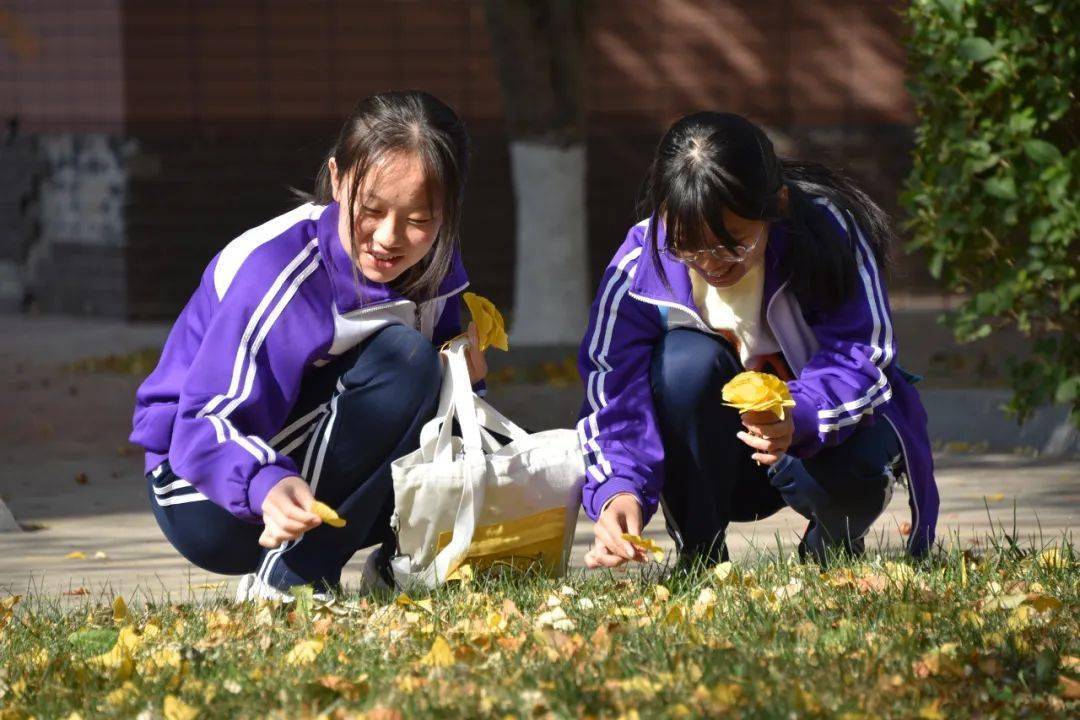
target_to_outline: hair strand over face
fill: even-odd
[[[420,91],[402,91],[376,94],[361,100],[344,123],[334,146],[320,169],[310,201],[326,205],[333,201],[333,183],[330,176],[329,159],[334,158],[339,182],[350,182],[349,207],[339,210],[352,219],[351,252],[354,259],[360,257],[357,245],[357,205],[362,191],[370,189],[366,181],[387,161],[396,155],[410,154],[416,157],[423,167],[430,202],[439,197],[443,217],[436,238],[425,258],[406,271],[391,284],[406,297],[421,299],[433,296],[451,269],[455,253],[459,248],[462,207],[469,160],[469,138],[462,122],[451,108],[430,94]]]

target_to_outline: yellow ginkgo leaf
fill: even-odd
[[[320,501],[315,500],[309,509],[310,511],[319,516],[324,523],[336,528],[340,528],[346,526],[346,520],[340,517],[336,511]]]
[[[1046,569],[1065,568],[1069,567],[1069,561],[1060,548],[1055,546],[1052,546],[1040,552],[1038,556],[1038,562],[1040,566]]]
[[[795,403],[785,382],[774,376],[766,373],[750,371],[738,374],[722,388],[722,399],[726,405],[738,409],[740,413],[751,412],[771,412],[781,420],[785,419],[785,408],[794,407]]]
[[[623,533],[622,538],[644,552],[652,555],[653,559],[659,562],[664,560],[665,555],[664,550],[652,540],[628,533]]]
[[[130,650],[119,639],[111,650],[103,654],[90,658],[90,664],[113,671],[115,679],[121,682],[130,678],[134,672],[134,662]]]
[[[124,682],[121,687],[117,688],[106,695],[105,700],[108,705],[116,706],[121,705],[138,695],[138,690],[136,685],[129,680]]]
[[[729,561],[723,561],[712,568],[712,573],[716,581],[720,583],[724,583],[734,579],[732,576],[734,569],[733,564]]]
[[[309,664],[314,661],[324,648],[324,642],[320,640],[310,639],[298,642],[286,655],[286,662],[291,665],[296,665]]]
[[[446,582],[457,581],[464,585],[473,581],[476,576],[472,567],[469,563],[463,563],[446,575]]]
[[[113,618],[115,623],[119,624],[125,621],[129,618],[129,612],[125,601],[122,596],[117,596],[114,600],[112,605],[113,611]]]
[[[190,585],[189,588],[193,590],[213,590],[222,588],[226,584],[224,580],[219,582],[209,582]]]
[[[505,328],[505,322],[502,315],[490,300],[470,292],[463,293],[463,298],[477,327],[481,352],[490,347],[494,347],[504,351],[508,351],[508,338]]]
[[[163,670],[168,669],[181,670],[184,665],[184,660],[178,647],[174,646],[170,646],[154,650],[148,654],[140,665],[140,674],[151,676]]]
[[[163,705],[162,712],[165,720],[194,720],[200,715],[197,709],[185,703],[180,699],[172,695],[166,695],[163,701]]]
[[[429,651],[424,657],[419,660],[420,664],[435,667],[447,667],[452,666],[455,662],[455,658],[453,652],[445,638],[437,635]]]

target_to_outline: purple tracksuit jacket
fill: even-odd
[[[468,283],[459,255],[434,298],[417,304],[383,284],[363,280],[338,238],[338,203],[323,206],[307,204],[246,232],[229,243],[209,264],[198,287],[171,330],[158,365],[137,391],[131,441],[145,448],[147,473],[168,459],[175,473],[235,516],[251,522],[261,522],[261,505],[268,491],[281,479],[301,473],[287,454],[306,439],[328,408],[323,406],[285,427],[306,372],[326,364],[390,323],[414,326],[437,345],[460,333],[460,296]]]
[[[909,376],[896,363],[896,345],[886,291],[869,244],[855,223],[856,238],[850,238],[840,210],[822,198],[814,203],[848,237],[856,256],[859,278],[857,290],[841,307],[827,313],[803,311],[780,271],[781,262],[790,241],[785,223],[772,223],[766,253],[763,301],[766,305],[766,319],[796,379],[788,383],[794,400],[794,439],[789,454],[807,458],[825,447],[841,444],[860,423],[882,419],[893,426],[902,444],[909,481],[912,529],[907,548],[914,555],[924,554],[933,543],[939,503],[924,409]],[[650,369],[653,347],[667,330],[685,326],[712,334],[695,305],[687,266],[660,255],[671,289],[665,288],[646,242],[648,220],[633,226],[603,276],[578,360],[587,395],[577,428],[588,468],[582,506],[594,521],[609,498],[619,493],[631,492],[642,503],[646,522],[657,509],[663,484],[663,449],[650,386]],[[657,241],[664,243],[663,224],[659,224]]]

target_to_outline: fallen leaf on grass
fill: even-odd
[[[226,584],[224,580],[220,582],[210,582],[191,585],[188,588],[195,590],[213,590],[221,588]]]
[[[13,595],[0,598],[0,630],[3,630],[13,617],[14,613],[14,607],[18,604],[22,597],[21,595]]]
[[[105,698],[107,704],[111,706],[117,706],[125,704],[128,700],[138,695],[138,689],[134,683],[128,680],[119,687],[107,694]]]
[[[317,681],[319,685],[336,693],[347,700],[354,701],[359,700],[369,692],[368,676],[365,672],[354,681],[345,678],[337,675],[327,675],[320,678]]]
[[[178,646],[170,646],[157,649],[150,653],[141,661],[138,667],[140,675],[151,676],[164,670],[185,671],[185,662]],[[178,686],[183,677],[177,677],[173,679]]]
[[[475,580],[475,572],[470,563],[463,563],[447,574],[446,578],[446,582],[458,582],[466,586]]]
[[[786,585],[780,586],[774,590],[775,600],[783,600],[791,598],[799,594],[802,590],[802,581],[796,578],[792,578]]]
[[[1061,601],[1052,596],[1035,593],[1014,593],[1003,595],[986,597],[976,605],[976,609],[981,612],[990,612],[996,610],[1014,610],[1022,606],[1030,606],[1040,613],[1056,610],[1062,607]]]
[[[940,699],[936,699],[932,702],[925,705],[920,709],[918,717],[922,720],[945,720],[945,716],[940,709]]]
[[[726,582],[732,575],[734,568],[733,564],[729,561],[725,561],[718,564],[712,568],[712,574],[715,580],[720,583]]]
[[[324,647],[323,641],[311,639],[299,641],[287,654],[285,660],[289,665],[298,665],[309,664],[315,660],[322,651]]]
[[[707,619],[714,614],[717,600],[716,592],[710,588],[704,588],[700,592],[691,609],[693,617],[699,619]]]
[[[1054,546],[1046,549],[1039,553],[1038,558],[1038,564],[1045,569],[1059,569],[1069,567],[1069,561],[1060,548]]]
[[[194,720],[199,716],[199,711],[195,708],[185,703],[180,699],[172,695],[166,695],[163,701],[163,715],[166,720]]]
[[[720,683],[711,690],[701,684],[697,686],[691,698],[694,703],[700,706],[706,715],[715,716],[729,710],[739,703],[742,697],[742,687],[734,683]]]
[[[664,624],[671,626],[678,626],[685,623],[687,612],[685,606],[678,604],[674,604],[669,606],[663,617]]]
[[[539,615],[535,622],[536,627],[541,628],[549,627],[556,630],[565,631],[572,631],[575,627],[574,622],[566,614],[562,607],[560,606]]]
[[[420,600],[414,600],[406,594],[402,593],[395,599],[395,605],[404,608],[417,608],[429,614],[433,613],[433,604],[431,598],[424,598]]]
[[[332,527],[339,528],[345,527],[347,521],[340,517],[336,511],[320,501],[315,500],[309,509],[313,513],[319,516],[324,523]]]
[[[111,670],[116,680],[123,681],[130,679],[134,672],[134,663],[130,649],[118,638],[117,642],[109,652],[90,658],[90,662],[104,669]]]
[[[664,686],[660,683],[641,676],[635,676],[627,679],[617,679],[607,680],[604,684],[605,689],[617,696],[624,695],[632,695],[643,700],[651,700]]]
[[[122,596],[117,596],[114,600],[112,605],[113,613],[113,619],[116,624],[120,624],[129,619],[129,612],[125,601]]]
[[[627,533],[623,533],[621,537],[646,554],[651,554],[654,560],[658,562],[663,561],[665,554],[663,549],[651,539]]]
[[[420,664],[433,667],[447,667],[452,666],[455,662],[454,654],[447,640],[441,636],[437,636],[434,641],[428,653],[419,660]]]
[[[962,673],[961,663],[957,659],[958,643],[946,643],[927,652],[918,660],[913,663],[913,670],[916,677],[923,678],[942,674],[951,675],[958,675]]]
[[[491,633],[504,633],[508,626],[508,620],[500,613],[492,611],[483,622],[483,627],[486,632]]]

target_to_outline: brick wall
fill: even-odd
[[[131,143],[122,259],[126,296],[123,313],[137,317],[167,317],[180,309],[207,260],[233,236],[290,206],[289,185],[306,190],[344,115],[359,97],[383,89],[417,87],[432,91],[457,108],[469,125],[476,148],[465,221],[467,263],[479,290],[508,306],[513,263],[513,202],[500,96],[479,0],[383,0],[360,2],[341,0],[85,0],[74,13],[60,0],[0,0],[0,10],[15,16],[33,42],[0,39],[0,106],[13,107],[31,131],[43,133],[113,132]],[[594,0],[587,29],[588,193],[591,272],[596,278],[630,223],[640,180],[660,133],[679,114],[706,107],[740,111],[769,127],[782,151],[832,161],[849,170],[887,206],[895,207],[896,190],[907,169],[912,111],[903,84],[902,28],[894,1],[836,0]],[[899,284],[914,289],[929,287],[919,260],[902,262]],[[101,258],[102,267],[116,271],[116,257]]]

